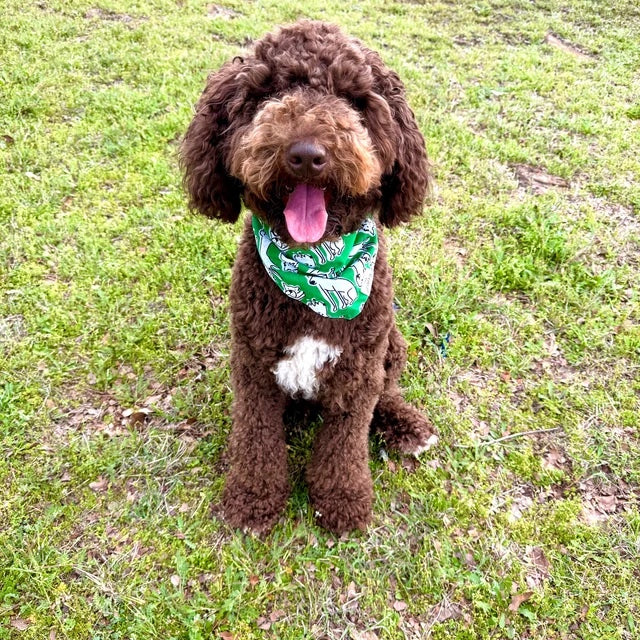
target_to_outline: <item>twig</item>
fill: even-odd
[[[475,445],[457,445],[458,447],[463,448],[487,447],[492,446],[498,443],[517,438],[525,436],[538,434],[555,432],[561,430],[561,427],[555,427],[555,428],[531,430],[508,435],[506,436],[485,442],[481,442]]]

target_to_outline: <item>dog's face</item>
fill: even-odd
[[[378,55],[340,33],[337,27],[323,23],[304,21],[261,39],[250,58],[233,60],[210,77],[182,146],[182,162],[192,206],[213,217],[234,221],[239,216],[241,200],[287,240],[300,244],[311,244],[354,230],[366,216],[377,212],[382,223],[391,226],[420,212],[429,183],[428,162],[422,136],[404,97],[404,89],[397,75],[384,66]]]
[[[298,244],[313,244],[328,235],[339,235],[346,221],[341,201],[366,197],[379,187],[382,171],[381,162],[367,129],[358,113],[343,99],[332,95],[298,88],[280,98],[272,98],[262,104],[249,124],[239,129],[233,136],[229,172],[245,186],[244,200],[251,209],[269,217],[272,225],[281,226],[283,217],[288,235]]]

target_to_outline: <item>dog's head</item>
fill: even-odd
[[[429,165],[422,136],[406,100],[404,88],[397,74],[386,67],[378,55],[354,39],[346,38],[336,26],[320,22],[302,21],[259,40],[251,57],[234,59],[209,78],[183,142],[181,158],[191,205],[208,216],[234,222],[240,213],[241,200],[285,238],[304,245],[354,230],[365,216],[377,212],[381,223],[391,227],[421,212],[430,181]]]

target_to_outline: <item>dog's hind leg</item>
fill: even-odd
[[[372,424],[372,429],[380,434],[388,447],[403,454],[418,455],[437,443],[438,438],[432,425],[419,411],[406,402],[399,392],[395,394],[384,393],[381,397],[375,409]]]
[[[418,455],[437,442],[434,428],[427,418],[403,399],[397,381],[406,363],[406,343],[395,325],[390,332],[389,345],[385,359],[385,388],[375,408],[371,426],[371,430],[380,434],[389,448],[404,454]]]

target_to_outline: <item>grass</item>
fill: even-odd
[[[632,0],[610,4],[587,0],[436,2],[257,2],[45,0],[28,4],[7,0],[0,29],[0,150],[3,187],[0,200],[0,640],[343,638],[355,640],[422,638],[630,639],[638,637],[640,613],[640,489],[639,114],[640,13]],[[208,73],[271,27],[303,16],[329,18],[377,49],[404,80],[437,170],[438,196],[422,218],[390,235],[400,326],[410,345],[410,362],[403,381],[407,396],[431,416],[441,435],[440,446],[421,461],[388,458],[374,441],[371,465],[377,490],[373,524],[367,532],[337,539],[314,526],[301,476],[310,436],[300,435],[291,445],[292,471],[298,481],[284,518],[264,540],[231,531],[217,517],[229,420],[227,292],[238,230],[187,213],[175,150]]]

